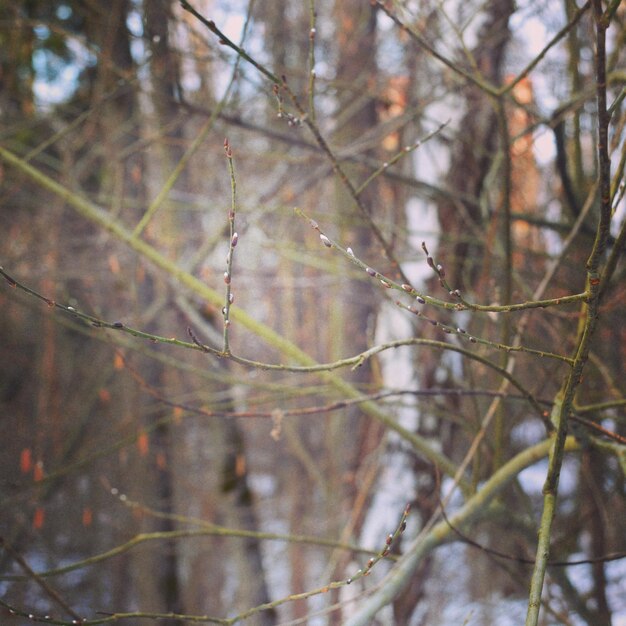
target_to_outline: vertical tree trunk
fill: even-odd
[[[335,144],[347,147],[355,143],[378,124],[376,93],[380,86],[377,71],[376,8],[359,0],[337,0],[334,5],[337,53],[336,82],[347,87],[340,92],[337,103],[336,128],[332,138]],[[331,510],[342,510],[341,502],[354,504],[357,498],[357,481],[345,483],[343,476],[358,477],[361,465],[379,442],[382,434],[377,424],[363,418],[358,408],[348,410],[344,415],[330,414],[326,427],[333,435],[328,448],[334,469],[330,477]],[[336,323],[341,329],[329,339],[333,342],[335,351],[331,358],[337,358],[342,354],[356,354],[366,349],[373,343],[377,316],[378,302],[371,280],[351,280],[342,285],[333,305]],[[335,179],[335,209],[341,242],[352,247],[357,255],[387,272],[391,269],[374,237],[372,230],[349,192],[339,179]],[[386,215],[381,211],[379,185],[375,181],[360,196],[362,206],[386,234],[387,228],[383,221]],[[367,362],[351,376],[351,382],[365,390],[371,390],[376,381],[371,363]],[[356,188],[367,174],[360,168],[344,164],[346,174]],[[358,537],[364,517],[363,511],[357,511],[358,517],[353,520],[353,531]],[[351,511],[346,511],[335,532],[339,531],[353,516]],[[379,151],[370,147],[363,156],[377,156]],[[343,573],[347,562],[339,561],[337,571]],[[341,615],[337,613],[333,615],[335,625],[342,622]]]
[[[87,15],[86,30],[100,46],[101,55],[97,70],[94,93],[96,102],[103,98],[102,114],[98,119],[103,142],[102,185],[98,191],[111,199],[111,205],[115,206],[122,196],[131,207],[129,200],[135,200],[138,209],[120,208],[124,210],[131,225],[137,224],[142,215],[145,199],[145,164],[142,156],[129,154],[123,159],[118,158],[136,141],[142,112],[137,94],[127,80],[118,88],[120,79],[129,79],[135,72],[127,23],[132,7],[128,0],[116,0],[108,5],[94,5]],[[172,445],[170,427],[164,423],[155,429],[150,436],[145,458],[132,459],[131,463],[142,468],[140,472],[132,473],[127,489],[139,500],[167,513],[173,512],[172,457],[171,453]],[[137,602],[155,611],[176,612],[181,610],[179,594],[176,545],[165,541],[160,550],[147,554],[138,553],[135,560],[131,559],[131,569],[136,577]],[[136,306],[140,316],[151,309],[161,290],[155,280],[143,267],[136,267]],[[138,389],[130,389],[128,397],[133,407],[130,411],[138,431],[161,415],[154,415],[143,425],[141,417],[144,396]],[[141,374],[150,385],[159,389],[163,375],[162,366],[153,361],[143,368]],[[174,531],[174,523],[169,518],[157,519],[145,518],[142,523],[143,529],[153,531]],[[161,15],[160,29],[166,46],[168,41],[165,35],[169,22]],[[154,98],[158,108],[169,101],[169,92],[160,99],[161,94]],[[158,87],[167,91],[169,75]],[[164,620],[166,626],[177,626],[177,620]],[[155,10],[156,3],[147,3],[147,11]],[[143,317],[143,324],[149,324],[153,321]],[[129,386],[134,386],[136,381],[128,380]],[[117,89],[115,97],[109,95]],[[152,14],[146,16],[147,22]]]

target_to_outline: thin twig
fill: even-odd
[[[26,573],[26,578],[34,580],[44,592],[46,594],[68,614],[79,621],[80,617],[65,600],[61,597],[59,593],[55,590],[43,579],[41,575],[33,570],[22,556],[11,546],[7,543],[3,537],[0,537],[0,545],[11,557]]]
[[[226,271],[224,272],[225,292],[225,302],[222,309],[223,319],[223,355],[230,355],[229,335],[229,331],[231,323],[230,316],[230,309],[234,299],[232,291],[232,274],[234,250],[238,242],[238,235],[235,229],[236,203],[236,180],[234,167],[232,150],[228,139],[225,139],[224,144],[230,178],[231,190],[231,207],[228,213],[229,237],[229,244],[226,265]]]

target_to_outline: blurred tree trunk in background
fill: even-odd
[[[107,199],[110,212],[122,211],[129,201],[134,210],[125,212],[128,225],[132,229],[142,216],[147,198],[146,173],[152,169],[142,154],[134,148],[141,136],[142,109],[140,95],[131,82],[138,75],[131,51],[131,35],[128,26],[134,8],[128,0],[118,0],[108,5],[91,5],[85,11],[85,34],[99,47],[100,57],[93,85],[91,106],[102,106],[97,118],[98,134],[102,139],[100,154],[102,161],[97,187],[89,191]],[[172,456],[172,437],[168,423],[159,420],[163,415],[161,411],[146,415],[144,397],[128,379],[126,400],[122,408],[125,414],[137,424],[137,453],[128,459],[129,479],[118,485],[131,496],[168,513],[173,513]],[[177,566],[177,551],[174,543],[165,542],[159,551],[139,551],[131,557],[129,565],[133,580],[137,586],[137,602],[157,612],[180,612],[181,606]],[[136,288],[132,305],[135,317],[144,327],[161,328],[157,321],[167,302],[165,286],[147,271],[143,262],[126,264],[122,259],[123,264],[136,274]],[[168,128],[171,122],[163,108],[171,101],[173,67],[169,67],[164,77],[153,71],[154,103],[159,116],[158,128]],[[152,41],[162,35],[164,46],[168,45],[167,31],[170,22],[162,3],[147,3],[151,8],[144,17],[148,33],[157,20],[160,30]],[[166,518],[139,520],[138,529],[144,532],[171,532],[175,527],[172,521]],[[163,367],[155,361],[141,373],[148,385],[159,386],[163,375]],[[159,53],[162,49],[153,49],[152,65],[160,66],[163,60]],[[165,620],[172,626],[181,622],[175,620]],[[156,74],[162,81],[154,80]],[[174,154],[172,161],[180,157]]]
[[[367,156],[378,156],[379,145],[360,147],[358,142],[377,125],[376,96],[379,89],[376,47],[376,12],[371,6],[354,0],[336,3],[334,9],[337,32],[337,54],[336,83],[347,87],[337,99],[333,142],[338,145],[356,146],[356,154]],[[335,314],[331,317],[329,342],[331,360],[343,354],[354,354],[364,351],[372,344],[377,312],[377,299],[370,284],[358,279],[339,284],[332,306]],[[345,419],[338,420],[331,417],[327,427],[330,431],[329,443],[336,467],[332,480],[344,480],[346,476],[356,476],[363,460],[377,443],[380,432],[375,425],[363,419],[359,408],[348,412]],[[378,258],[380,249],[366,220],[351,194],[339,180],[335,184],[335,197],[334,206],[337,231],[345,244],[350,246],[363,258]],[[374,182],[358,197],[369,217],[385,229],[387,216],[381,209],[378,185]],[[377,382],[370,362],[366,363],[350,378],[365,392],[375,390]],[[361,168],[345,166],[345,171],[355,188],[363,178],[365,172]],[[339,483],[331,484],[331,492],[339,495],[344,491]],[[357,496],[354,483],[348,491],[349,500]],[[349,298],[341,299],[341,293],[350,293]],[[333,510],[339,503],[331,503]]]

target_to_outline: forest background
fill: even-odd
[[[32,1],[0,3],[0,208],[2,212],[0,314],[0,611],[3,623],[235,624],[565,625],[626,625],[626,456],[624,207],[626,13],[618,1],[368,2],[361,0]]]

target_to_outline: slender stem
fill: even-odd
[[[457,302],[448,302],[418,291],[407,283],[399,283],[368,266],[355,255],[353,251],[345,248],[321,231],[319,225],[300,209],[297,206],[294,210],[297,215],[308,220],[310,225],[324,237],[326,245],[339,251],[351,262],[366,272],[373,278],[380,280],[385,287],[402,292],[414,297],[419,297],[429,304],[440,308],[457,311],[468,310],[482,312],[508,313],[527,309],[551,307],[585,301],[589,295],[587,291],[577,294],[548,299],[540,299],[519,303],[500,305],[481,305],[468,302],[459,296],[455,296]]]
[[[302,119],[303,123],[309,128],[319,146],[327,156],[338,179],[346,189],[353,200],[361,215],[375,239],[379,242],[387,258],[403,282],[409,281],[396,257],[392,247],[374,219],[372,214],[359,195],[356,188],[346,173],[339,160],[320,131],[318,126],[307,116],[295,93],[290,88],[284,79],[282,85]]]
[[[224,355],[230,355],[229,338],[229,331],[231,322],[230,317],[230,309],[234,299],[232,292],[232,273],[234,249],[237,246],[238,236],[235,230],[236,202],[236,180],[232,152],[230,145],[227,138],[224,143],[230,177],[231,191],[231,207],[228,214],[229,234],[229,245],[226,264],[226,270],[224,274],[225,290],[225,299],[224,306],[222,310],[223,316],[223,351]]]
[[[424,143],[443,130],[444,127],[448,125],[449,120],[439,125],[434,131],[427,134],[426,136],[410,145],[403,147],[400,151],[385,162],[370,175],[359,187],[355,189],[355,194],[360,195],[370,183],[378,177],[386,172],[390,166],[394,165],[397,162],[404,156],[411,153],[418,148]]]
[[[503,97],[498,99],[495,104],[498,121],[498,127],[500,138],[501,152],[503,156],[501,179],[501,226],[504,256],[501,299],[505,306],[512,302],[513,248],[513,244],[511,232],[511,214],[512,156],[507,114]],[[504,435],[505,407],[499,402],[494,421],[494,468],[501,466],[504,458]],[[500,317],[500,341],[505,345],[511,342],[511,317],[506,315]],[[506,368],[509,360],[509,355],[503,351],[500,364],[502,368]]]
[[[596,27],[596,81],[598,116],[598,153],[599,165],[598,180],[601,199],[599,220],[593,248],[587,263],[587,287],[590,295],[588,301],[582,306],[576,353],[574,364],[555,400],[551,418],[556,429],[551,438],[548,472],[543,489],[544,498],[535,563],[531,581],[526,626],[538,626],[541,598],[549,555],[552,524],[555,514],[559,480],[568,428],[568,418],[573,408],[574,399],[591,346],[591,340],[597,323],[600,294],[599,262],[608,240],[611,211],[610,184],[610,163],[608,155],[608,128],[609,118],[606,105],[606,78],[605,67],[606,61],[605,40],[607,24],[603,19],[602,0],[592,0]]]
[[[309,40],[309,53],[308,57],[309,63],[309,86],[308,91],[309,107],[309,116],[313,123],[316,123],[315,98],[315,82],[316,78],[315,65],[315,51],[316,29],[316,19],[315,0],[309,0],[309,19],[310,23]]]

